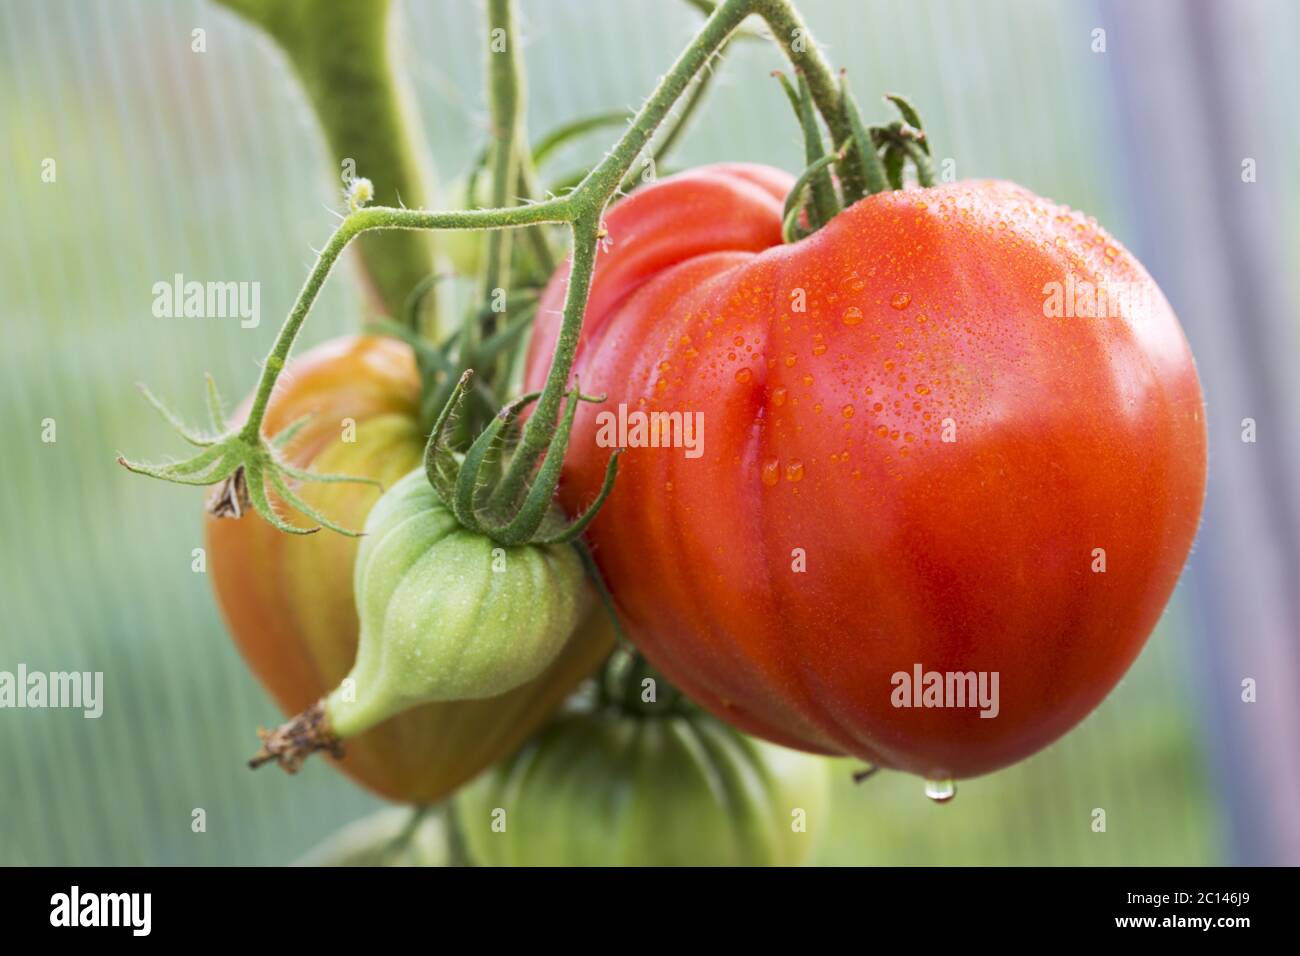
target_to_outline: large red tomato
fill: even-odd
[[[842,753],[937,779],[978,775],[1024,758],[1062,734],[1094,708],[1135,659],[1170,595],[1195,535],[1207,465],[1202,396],[1191,355],[1176,317],[1144,268],[1092,220],[1006,182],[966,182],[869,196],[799,243],[780,245],[780,204],[791,180],[773,169],[730,165],[703,168],[639,191],[610,211],[575,367],[584,391],[609,395],[604,406],[582,405],[566,467],[562,498],[572,512],[596,494],[610,449],[597,442],[602,411],[703,413],[703,454],[693,458],[682,448],[631,447],[612,495],[589,535],[633,638],[652,662],[706,707],[746,731],[807,750]],[[976,672],[998,677],[998,707],[932,707],[899,689],[921,668],[921,675]],[[541,386],[556,336],[567,270],[561,269],[542,299],[527,375],[529,388]]]
[[[254,672],[286,714],[297,714],[334,688],[351,669],[360,631],[351,587],[358,540],[326,531],[308,536],[282,534],[249,510],[238,519],[207,516],[205,526],[213,585],[233,639]],[[614,640],[604,614],[593,613],[547,670],[532,681],[496,698],[424,704],[409,710],[346,742],[341,769],[370,789],[390,799],[420,803],[437,801],[519,746],[551,715],[574,687],[609,653]],[[307,352],[290,363],[269,404],[264,431],[273,434],[305,415],[312,415],[286,451],[291,463],[323,472],[369,477],[391,485],[421,462],[424,439],[416,417],[420,385],[411,348],[391,338],[357,336],[336,339]],[[369,484],[309,484],[300,487],[301,497],[346,527],[361,528],[380,491]],[[286,519],[306,526],[307,518],[285,511]]]

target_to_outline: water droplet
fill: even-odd
[[[842,321],[844,325],[851,326],[860,324],[863,320],[863,314],[860,308],[854,306],[846,309],[842,315]]]
[[[847,404],[842,407],[841,411],[844,418],[848,419],[852,418],[855,412],[854,406],[851,404]]]
[[[1113,246],[1106,246],[1104,250],[1104,254],[1107,259],[1115,259],[1118,254],[1118,249]]]
[[[780,474],[779,461],[776,459],[770,459],[763,463],[761,470],[761,479],[763,484],[769,486],[775,485],[779,480]]]
[[[737,335],[733,340],[734,345],[738,347],[744,345],[744,337]]]
[[[955,796],[956,790],[954,781],[950,780],[926,780],[924,791],[926,796],[937,803],[946,803]]]
[[[811,353],[815,356],[819,356],[825,353],[828,347],[824,344],[821,343],[814,345]]]
[[[930,388],[923,384],[916,384],[915,389],[916,393],[922,395],[926,395],[930,393]]]
[[[903,310],[910,304],[911,298],[909,293],[905,292],[900,292],[895,295],[891,301],[891,307],[897,310]]]
[[[742,368],[736,371],[734,378],[737,382],[742,384],[747,383],[752,379],[752,371],[748,368]]]
[[[778,387],[772,391],[772,399],[773,405],[779,407],[785,404],[787,394],[787,390],[783,387]]]
[[[785,367],[792,367],[796,364],[797,358],[796,353],[788,353],[784,360]]]
[[[786,465],[786,477],[789,482],[798,482],[802,479],[804,472],[804,467],[802,462],[798,460],[793,460]]]
[[[888,438],[889,430],[887,426],[882,424],[876,427],[876,432],[880,438]]]

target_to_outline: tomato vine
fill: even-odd
[[[802,206],[803,185],[812,185],[814,226],[833,213],[827,191],[828,167],[834,161],[847,203],[888,187],[889,176],[876,148],[883,147],[894,169],[901,154],[914,159],[922,183],[930,177],[915,125],[867,131],[842,74],[837,81],[791,0],[726,0],[713,6],[705,23],[661,79],[611,150],[567,194],[510,205],[511,188],[531,174],[521,157],[523,92],[511,0],[493,0],[487,5],[490,30],[505,39],[505,49],[489,54],[492,208],[442,211],[366,205],[373,188],[368,180],[357,180],[349,193],[349,210],[318,255],[265,361],[249,413],[241,427],[227,429],[215,390],[210,391],[212,434],[193,433],[155,399],[149,398],[184,437],[204,450],[184,461],[159,465],[118,460],[130,470],[173,482],[218,486],[212,507],[237,514],[249,506],[278,528],[289,533],[311,533],[323,526],[347,535],[358,533],[338,526],[303,502],[289,487],[289,481],[347,481],[348,476],[315,474],[290,468],[278,453],[287,436],[264,437],[262,426],[270,396],[317,295],[344,249],[357,237],[376,231],[486,230],[490,233],[480,292],[485,300],[502,292],[509,268],[511,231],[548,224],[566,225],[571,233],[572,255],[562,320],[550,370],[512,456],[496,476],[472,475],[470,485],[492,479],[496,486],[484,500],[489,517],[470,524],[510,545],[532,539],[548,506],[569,434],[564,425],[580,395],[567,391],[600,241],[605,237],[602,218],[606,208],[628,181],[633,166],[674,107],[748,16],[761,17],[797,72],[806,100],[799,113],[807,138],[812,136],[812,103],[830,131],[836,152],[816,158],[792,197],[791,224]],[[434,427],[427,460],[457,470],[446,428]],[[298,529],[275,514],[267,494],[271,492],[319,524],[316,528]],[[461,357],[472,358],[478,351],[483,311],[465,321]],[[465,391],[453,388],[439,423],[448,423]],[[614,457],[596,507],[603,500],[618,468]],[[698,100],[703,80],[688,101],[688,111]],[[552,457],[556,467],[537,469],[544,457]],[[906,120],[916,119],[910,106],[900,105]],[[437,488],[437,469],[430,464],[430,478]],[[568,395],[569,415],[560,414]]]

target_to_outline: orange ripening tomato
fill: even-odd
[[[359,631],[353,596],[353,568],[358,540],[326,531],[304,537],[280,533],[250,511],[238,519],[206,517],[209,568],[219,603],[235,642],[256,675],[286,714],[297,714],[337,686],[354,663]],[[612,631],[602,613],[592,614],[546,671],[529,683],[496,698],[420,705],[348,741],[340,768],[360,783],[391,800],[429,803],[441,799],[486,767],[512,752],[552,714],[578,682],[591,672],[613,647]],[[420,463],[424,444],[416,418],[420,382],[409,346],[388,337],[347,337],[327,342],[290,363],[269,405],[263,432],[271,436],[306,414],[312,415],[285,453],[291,463],[318,471],[374,478],[390,486]],[[299,489],[303,498],[343,526],[360,529],[381,491],[371,485],[307,483]],[[306,518],[284,509],[287,519],[307,526]]]
[[[1064,733],[1095,708],[1135,659],[1172,592],[1196,531],[1206,480],[1206,438],[1201,391],[1188,345],[1170,306],[1142,265],[1090,219],[1004,181],[965,182],[868,196],[803,241],[782,246],[779,221],[789,176],[759,167],[727,165],[694,170],[639,191],[611,210],[574,368],[583,389],[608,401],[580,407],[564,475],[562,502],[571,510],[595,495],[613,444],[647,445],[653,411],[682,414],[658,420],[669,447],[629,447],[613,493],[588,535],[632,637],[650,661],[702,705],[744,730],[789,746],[844,755],[938,779],[975,776],[1025,758]],[[557,334],[567,266],[554,277],[540,304],[526,387],[541,387]]]

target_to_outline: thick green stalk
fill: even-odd
[[[433,197],[423,171],[430,168],[408,86],[392,68],[389,52],[389,1],[341,2],[337,0],[217,0],[267,31],[284,52],[301,82],[322,127],[334,165],[334,175],[364,177],[373,181],[376,202],[387,206],[427,207]],[[400,320],[407,295],[434,270],[433,245],[430,236],[410,232],[368,234],[357,244],[369,294],[379,311]]]

